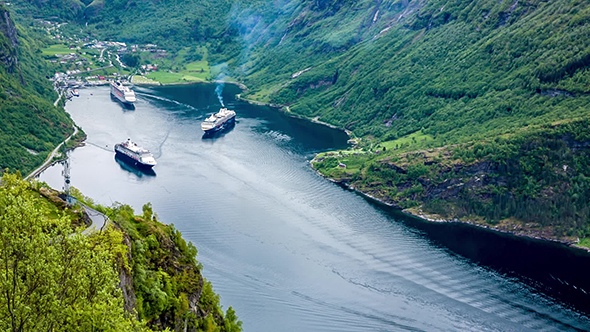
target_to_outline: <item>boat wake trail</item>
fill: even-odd
[[[154,157],[157,159],[158,159],[161,157],[162,153],[162,148],[166,141],[167,141],[171,131],[170,127],[167,131],[165,136],[161,143],[159,144],[158,149],[157,156]]]
[[[377,315],[377,312],[367,313],[354,309],[343,306],[331,304],[319,299],[314,298],[296,291],[291,291],[292,295],[296,296],[302,299],[316,304],[321,306],[328,307],[365,319],[378,321],[398,330],[411,331],[423,331],[422,329],[409,325],[415,322],[413,320],[400,316],[390,314],[378,313],[382,315]],[[404,322],[404,324],[399,322]]]
[[[199,109],[187,104],[179,102],[175,100],[170,99],[149,94],[143,93],[137,93],[144,97],[146,97],[158,100],[176,104],[180,106],[185,107],[189,109],[198,111]]]
[[[88,141],[84,142],[87,144],[103,150],[110,152],[114,152],[113,148],[109,148],[108,145],[106,146],[99,145]]]

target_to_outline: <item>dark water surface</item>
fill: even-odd
[[[215,139],[203,139],[200,123],[206,115],[218,110],[219,104],[214,93],[215,86],[193,85],[152,89],[137,88],[138,102],[135,111],[126,110],[110,99],[108,88],[80,89],[81,96],[67,103],[67,110],[88,135],[87,145],[71,153],[71,179],[73,185],[102,204],[125,202],[139,210],[145,202],[151,202],[161,221],[174,224],[199,250],[198,259],[204,264],[204,275],[211,280],[225,307],[233,304],[247,331],[379,331],[416,330],[436,331],[535,330],[557,331],[590,329],[590,302],[589,257],[570,249],[478,230],[468,226],[430,224],[405,217],[372,203],[317,176],[307,163],[316,151],[345,147],[346,137],[342,132],[288,117],[271,109],[238,102],[231,96],[238,92],[235,87],[226,86],[225,97],[229,107],[237,112],[237,124],[233,130]],[[129,137],[152,151],[159,162],[152,173],[140,172],[114,159],[113,145]],[[57,164],[42,174],[41,179],[56,188],[63,187],[62,166]]]

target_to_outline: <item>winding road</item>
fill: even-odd
[[[109,221],[109,219],[106,215],[83,203],[78,200],[72,196],[68,196],[68,203],[73,204],[77,204],[81,206],[87,214],[92,222],[87,228],[82,231],[82,234],[88,235],[89,234],[102,231]]]
[[[35,177],[41,172],[52,162],[53,158],[56,154],[63,144],[67,143],[70,139],[78,133],[78,128],[75,126],[73,126],[74,130],[74,132],[55,148],[49,155],[43,164],[33,171],[27,176],[26,175],[25,180],[28,180]],[[59,100],[59,97],[56,102],[56,104]]]
[[[68,203],[73,204],[77,204],[81,206],[87,214],[92,222],[82,233],[87,235],[95,232],[100,231],[107,225],[109,220],[106,215],[87,205],[81,202],[74,197],[68,195]],[[61,146],[66,143],[74,136],[78,133],[78,128],[75,126],[73,126],[74,132],[54,149],[50,154],[44,163],[28,175],[25,179],[26,181],[35,177],[40,173],[52,162],[53,158],[56,154]],[[59,97],[55,103],[59,102]]]

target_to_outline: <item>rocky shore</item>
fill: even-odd
[[[556,243],[588,252],[590,253],[590,248],[584,247],[578,245],[580,239],[576,237],[554,237],[549,230],[545,228],[535,227],[528,227],[516,222],[505,222],[494,225],[489,224],[484,221],[452,219],[424,212],[420,207],[414,208],[404,209],[397,205],[379,198],[367,192],[362,191],[344,181],[339,181],[326,176],[313,167],[314,159],[309,162],[318,175],[342,187],[352,191],[377,203],[394,209],[409,217],[417,218],[425,222],[440,223],[454,223],[463,224],[489,231],[507,234],[518,237],[522,237],[531,239]]]

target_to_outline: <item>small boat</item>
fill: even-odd
[[[72,95],[76,97],[79,97],[79,93],[78,89],[73,89],[72,91]]]

